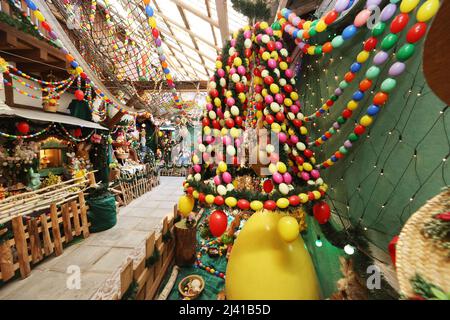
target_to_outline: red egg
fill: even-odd
[[[418,22],[411,27],[407,33],[406,40],[410,43],[414,43],[418,41],[425,35],[427,28],[427,27],[426,23],[422,22]]]
[[[406,13],[400,13],[395,17],[391,23],[390,27],[390,31],[393,33],[398,33],[404,29],[408,23],[409,21],[409,15]]]
[[[294,195],[290,197],[289,198],[289,202],[291,206],[298,206],[300,204],[300,200],[299,196],[295,195]]]
[[[264,208],[267,210],[273,211],[274,210],[277,208],[276,202],[272,200],[268,200],[264,202]]]
[[[242,210],[248,210],[250,208],[250,204],[248,200],[242,199],[240,199],[237,204],[238,207]]]
[[[357,125],[354,130],[354,133],[358,135],[362,135],[366,130],[366,128],[365,127],[361,125]]]
[[[328,25],[329,25],[335,21],[338,16],[338,12],[334,10],[332,11],[330,11],[326,16],[324,20],[324,22]]]
[[[365,41],[364,44],[364,50],[368,51],[372,51],[376,47],[377,43],[377,39],[375,37],[371,37]]]

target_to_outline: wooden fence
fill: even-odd
[[[75,199],[69,200],[58,207],[55,202],[50,205],[48,213],[44,213],[36,217],[24,217],[21,215],[14,217],[8,225],[11,230],[14,237],[0,244],[0,280],[7,281],[14,277],[17,270],[20,271],[21,278],[25,278],[29,276],[33,265],[52,255],[58,256],[62,254],[64,245],[70,243],[74,238],[81,235],[86,239],[89,235],[89,225],[87,215],[88,207],[85,202],[84,192],[80,191]],[[6,232],[5,228],[2,232]]]
[[[159,184],[159,176],[151,167],[146,167],[145,174],[141,177],[134,175],[121,175],[120,182],[120,191],[124,204],[127,205],[139,197],[150,191]]]

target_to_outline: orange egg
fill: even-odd
[[[362,91],[367,91],[372,85],[372,81],[368,79],[365,79],[361,81],[359,85],[359,89]]]
[[[387,101],[388,97],[387,93],[379,92],[374,96],[373,101],[373,103],[376,105],[382,105]]]

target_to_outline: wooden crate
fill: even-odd
[[[51,204],[47,214],[42,214],[38,217],[26,218],[19,216],[12,219],[10,227],[14,237],[0,245],[0,280],[7,281],[14,277],[17,270],[20,271],[21,278],[25,278],[29,276],[33,266],[47,257],[54,255],[57,256],[62,255],[64,246],[73,241],[74,237],[82,236],[86,239],[89,235],[89,225],[87,215],[88,208],[85,202],[84,194],[81,191],[76,198],[64,203],[58,208],[55,204]]]

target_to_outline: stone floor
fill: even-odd
[[[182,184],[183,178],[175,177],[161,177],[161,184],[150,192],[137,199],[127,206],[120,209],[117,225],[111,229],[100,233],[92,234],[86,239],[65,249],[63,255],[45,261],[32,269],[31,275],[23,280],[14,280],[0,289],[0,300],[12,299],[25,300],[31,300],[84,299],[89,299],[117,268],[121,266],[131,252],[148,237],[151,231],[160,229],[164,217],[173,211],[174,206],[182,192]],[[70,273],[69,270],[80,270],[81,289],[68,289],[68,284],[72,283],[76,273]]]

